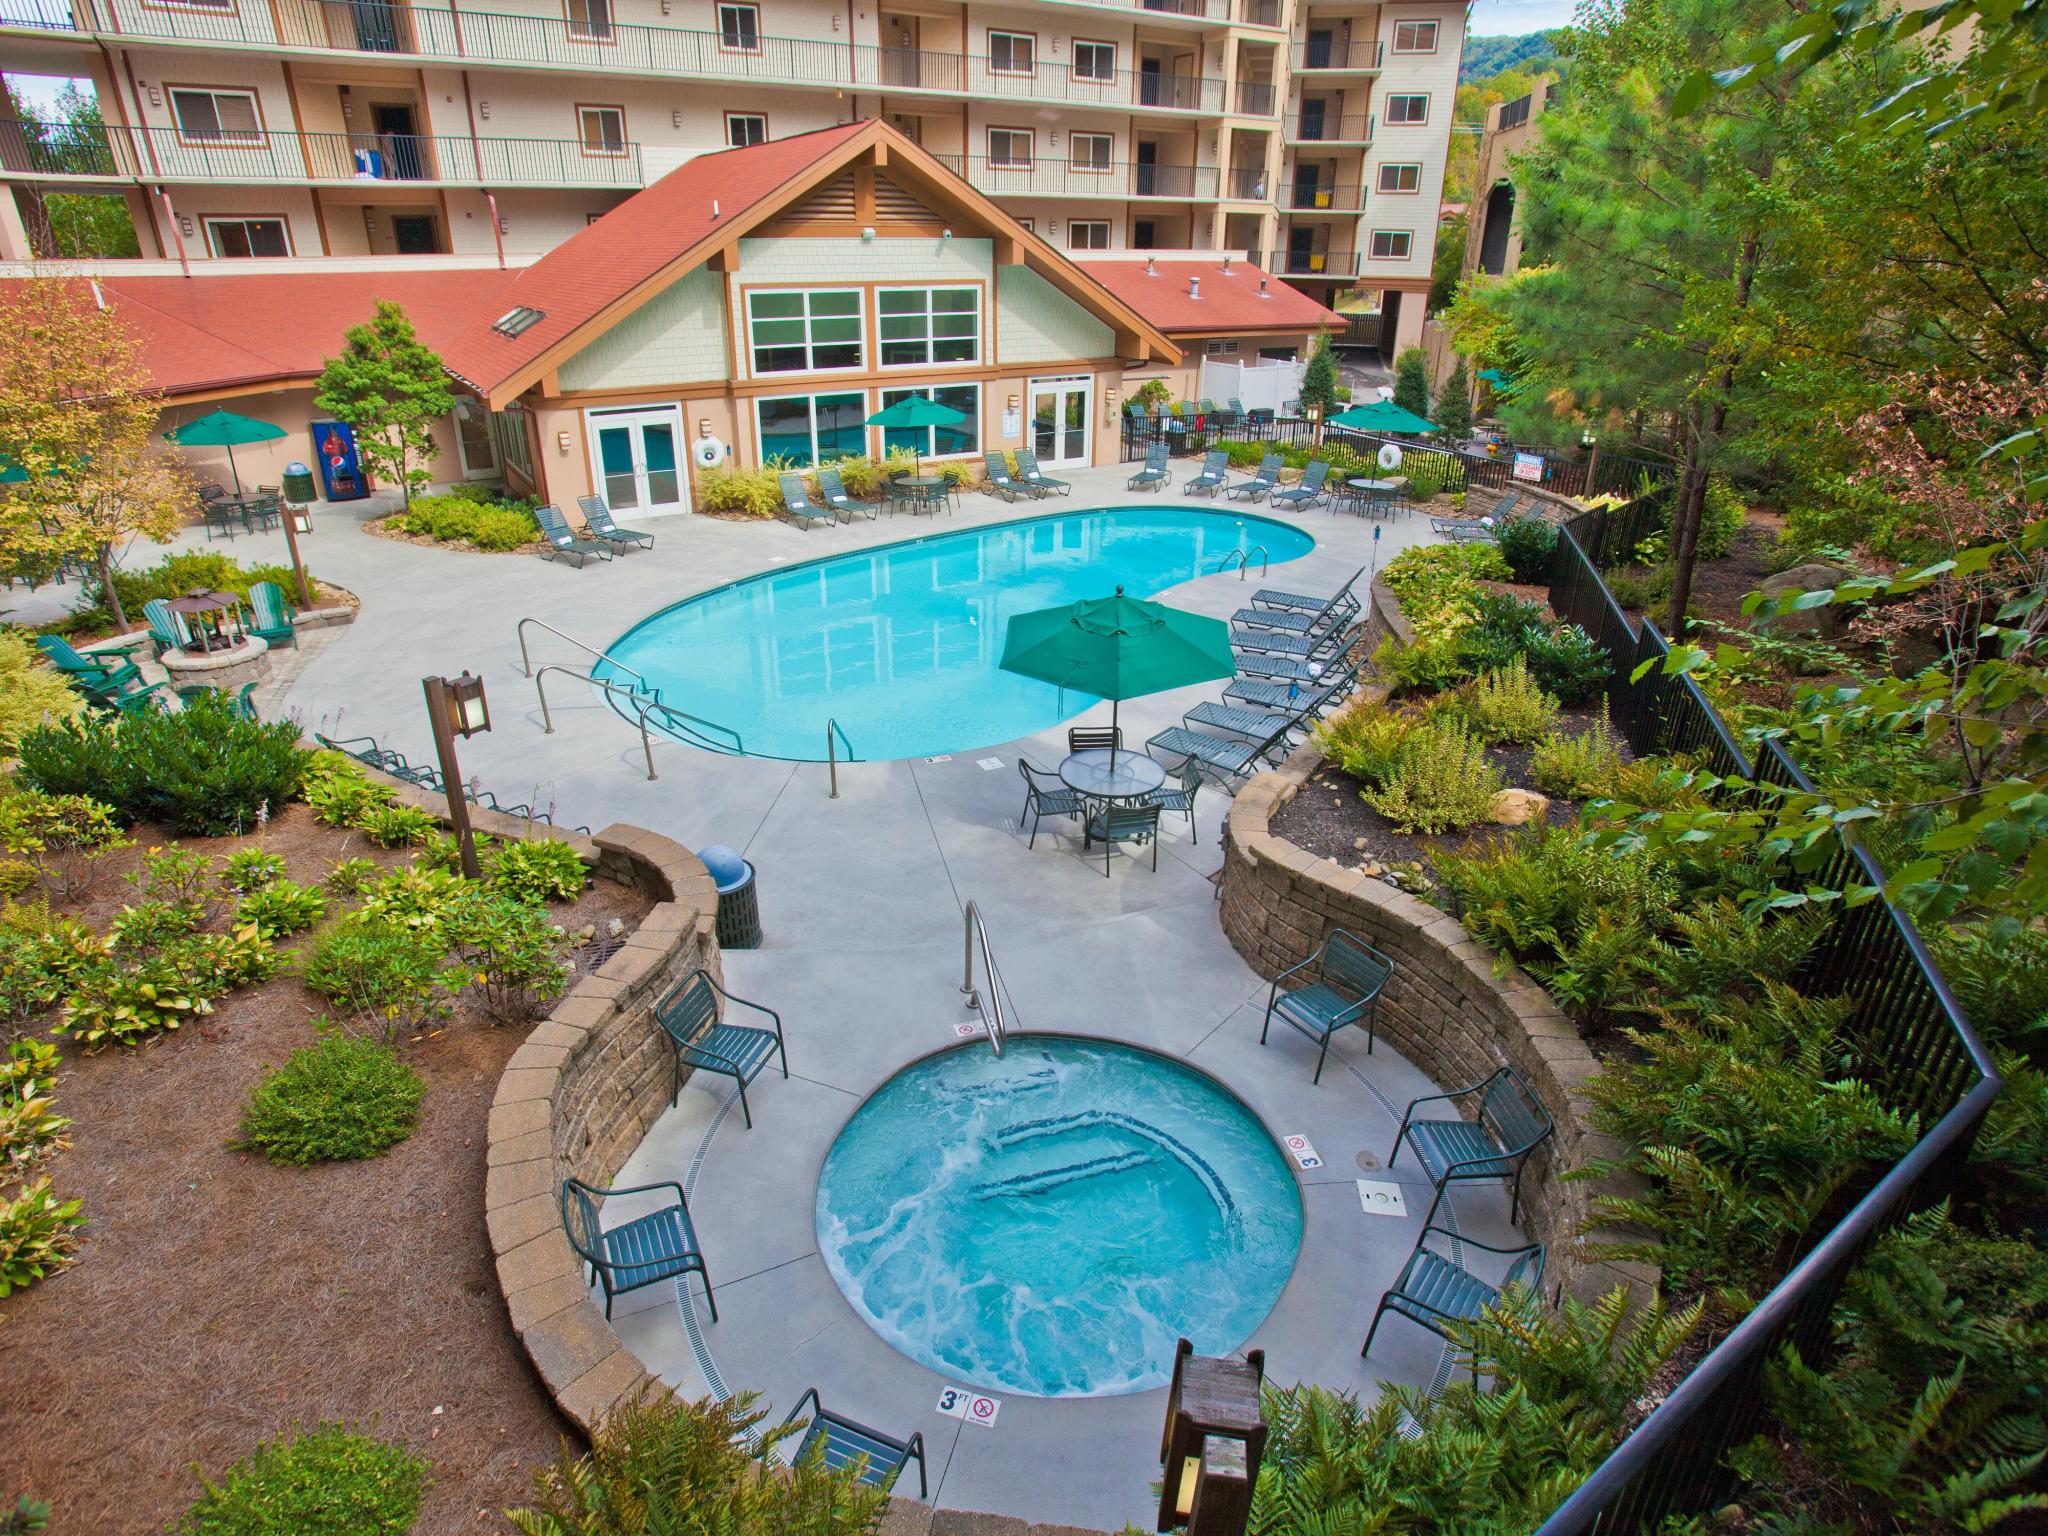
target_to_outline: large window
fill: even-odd
[[[1107,250],[1110,244],[1110,226],[1108,221],[1074,220],[1069,222],[1069,248],[1076,250]]]
[[[1419,125],[1427,122],[1429,95],[1411,94],[1390,94],[1387,103],[1387,122],[1391,125]]]
[[[1375,230],[1370,235],[1370,255],[1375,259],[1406,259],[1411,255],[1413,235],[1409,231]]]
[[[223,219],[208,218],[205,222],[208,243],[213,255],[221,258],[285,257],[291,254],[285,221],[280,218],[245,218]]]
[[[527,416],[524,408],[515,403],[504,410],[491,413],[490,420],[494,437],[503,463],[517,469],[531,482],[535,479],[531,455]]]
[[[766,115],[728,112],[726,116],[727,142],[731,147],[743,147],[765,142],[769,135]]]
[[[1035,38],[1029,34],[990,31],[989,36],[988,70],[993,73],[1028,75],[1035,72]]]
[[[1435,20],[1399,21],[1394,30],[1394,51],[1398,53],[1427,53],[1436,51],[1438,40],[1438,24]]]
[[[977,383],[914,388],[883,389],[880,393],[881,408],[885,409],[910,396],[921,396],[961,412],[965,419],[955,426],[905,429],[891,428],[884,431],[884,451],[900,449],[927,457],[940,457],[972,454],[979,451],[980,387]]]
[[[1112,168],[1113,135],[1105,133],[1075,133],[1070,134],[1070,160],[1073,171],[1088,173],[1108,173]]]
[[[603,157],[621,157],[627,154],[626,133],[623,108],[614,106],[579,105],[577,109],[582,150],[586,156]]]
[[[866,450],[866,398],[864,390],[824,394],[760,398],[756,405],[762,462],[779,458],[804,467],[863,454]]]
[[[978,288],[881,289],[877,295],[880,364],[885,367],[977,362],[980,297]]]
[[[263,137],[263,129],[254,94],[248,91],[224,90],[173,89],[169,94],[179,136],[188,141],[239,143],[259,143]]]
[[[989,166],[1000,168],[1030,168],[1033,158],[1033,133],[1028,130],[990,128],[987,134]]]
[[[569,39],[573,41],[614,42],[615,38],[610,0],[565,0]]]
[[[753,373],[759,374],[860,368],[864,362],[861,291],[857,290],[773,290],[748,293],[748,311]]]
[[[1116,76],[1116,47],[1112,43],[1077,40],[1073,45],[1072,75],[1077,79],[1101,82],[1113,82]]]
[[[724,3],[717,6],[721,50],[757,53],[761,48],[760,11],[758,5],[749,3],[740,4]]]
[[[1421,168],[1419,164],[1408,163],[1396,164],[1390,163],[1379,166],[1377,186],[1380,193],[1414,193],[1419,191]]]

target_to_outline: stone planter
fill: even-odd
[[[203,685],[224,693],[235,693],[246,685],[263,681],[270,675],[269,646],[261,637],[247,636],[236,644],[202,653],[179,649],[166,650],[159,659],[175,689]]]

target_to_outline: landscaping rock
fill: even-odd
[[[1490,803],[1489,816],[1493,823],[1504,826],[1519,826],[1545,818],[1549,804],[1547,797],[1535,791],[1510,787],[1498,792]]]
[[[1764,578],[1759,584],[1759,590],[1767,596],[1778,597],[1837,586],[1856,573],[1826,562],[1808,562]],[[1844,630],[1846,619],[1842,607],[1832,605],[1770,617],[1751,616],[1751,628],[1769,627],[1779,634],[1832,637]]]

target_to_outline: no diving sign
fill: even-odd
[[[1324,1166],[1323,1161],[1310,1140],[1303,1134],[1290,1134],[1283,1137],[1283,1144],[1288,1154],[1301,1170],[1314,1170]]]
[[[990,1429],[994,1428],[1000,1409],[1000,1400],[962,1388],[950,1386],[943,1388],[934,1410],[942,1415],[959,1418],[972,1425]]]

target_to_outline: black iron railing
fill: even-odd
[[[1295,142],[1369,144],[1373,139],[1376,126],[1376,115],[1344,116],[1313,111],[1303,107],[1288,126],[1286,135]]]
[[[1824,1359],[1831,1345],[1829,1319],[1844,1279],[1877,1238],[1906,1215],[1953,1194],[1978,1130],[2001,1085],[1990,1055],[1968,1023],[1908,917],[1880,898],[1836,914],[1796,980],[1816,994],[1848,998],[1854,1069],[1895,1109],[1918,1116],[1924,1134],[1834,1226],[1816,1235],[1792,1271],[1711,1351],[1538,1529],[1535,1536],[1658,1530],[1668,1516],[1698,1513],[1723,1502],[1733,1485],[1726,1455],[1761,1427],[1761,1375],[1788,1342],[1811,1364]],[[1563,525],[1549,597],[1554,613],[1585,628],[1616,659],[1609,709],[1635,753],[1683,753],[1727,777],[1814,792],[1814,785],[1778,741],[1764,742],[1752,758],[1689,676],[1667,676],[1660,667],[1669,645],[1650,621],[1632,627],[1600,576],[1603,551],[1623,555],[1662,520],[1657,497],[1645,497],[1614,511],[1587,511]],[[1849,882],[1883,888],[1885,873],[1867,850],[1842,840],[1810,881],[1836,890]]]
[[[1526,94],[1518,99],[1502,104],[1495,131],[1506,131],[1521,127],[1529,121],[1532,107],[1532,96]]]

